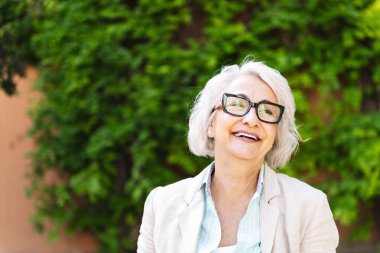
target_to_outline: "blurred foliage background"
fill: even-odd
[[[1,0],[0,5],[0,46],[1,88],[10,95],[17,90],[12,78],[15,74],[22,75],[27,64],[38,67],[40,79],[36,86],[44,97],[30,113],[34,123],[30,133],[38,147],[32,155],[33,167],[29,175],[30,183],[28,194],[36,200],[36,211],[31,220],[38,231],[45,231],[51,239],[56,239],[63,227],[69,232],[90,231],[101,241],[99,252],[133,252],[145,197],[154,186],[166,184],[197,173],[211,160],[190,155],[186,143],[187,121],[192,102],[205,83],[222,65],[239,63],[249,54],[280,71],[291,83],[297,106],[297,119],[302,137],[310,140],[302,144],[300,150],[284,172],[310,182],[327,193],[336,219],[342,224],[355,226],[353,237],[369,239],[371,227],[380,227],[377,217],[380,206],[380,0],[275,0],[251,0],[239,1],[217,0],[200,1],[176,0],[168,1],[122,0]],[[44,178],[53,171],[62,179],[53,184],[46,184]],[[47,221],[53,221],[53,226],[46,227]]]

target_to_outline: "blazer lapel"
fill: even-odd
[[[262,253],[270,253],[272,250],[278,220],[279,212],[277,207],[271,205],[270,201],[277,196],[280,195],[280,188],[278,184],[277,178],[277,174],[268,166],[266,166],[264,184],[264,189],[262,197],[260,203],[260,229],[261,245]]]
[[[184,248],[184,252],[195,253],[198,239],[199,230],[202,222],[204,209],[204,200],[203,193],[200,189],[194,198],[194,200],[179,214],[178,218],[179,226],[181,231]]]
[[[188,190],[182,197],[184,201],[187,205],[183,211],[178,215],[178,222],[183,242],[184,248],[182,252],[191,253],[195,253],[197,245],[199,231],[202,223],[204,211],[204,193],[201,187],[201,183],[209,167],[209,166],[194,178],[194,182]]]

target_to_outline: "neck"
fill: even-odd
[[[211,187],[213,198],[223,198],[223,202],[230,203],[232,204],[240,201],[244,199],[249,201],[252,197],[256,190],[259,175],[260,171],[263,161],[259,161],[255,163],[251,161],[236,161],[232,162],[231,159],[225,160],[215,158],[215,172],[211,183]]]

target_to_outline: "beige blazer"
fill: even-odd
[[[339,239],[338,232],[325,194],[303,182],[285,175],[275,172],[266,165],[263,193],[260,203],[260,232],[262,253],[330,253],[335,252]],[[137,245],[137,253],[148,253],[152,252],[161,253],[195,253],[204,210],[204,194],[200,187],[203,178],[206,172],[207,168],[193,178],[189,178],[164,187],[158,187],[149,194],[145,203],[143,218]]]

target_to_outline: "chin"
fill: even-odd
[[[232,152],[231,151],[231,155],[239,159],[244,160],[250,160],[254,161],[263,160],[263,157],[260,157],[254,150],[254,152],[247,150],[236,150]]]
[[[262,160],[261,158],[249,156],[244,156],[240,155],[242,156],[235,156],[238,158],[242,160],[249,161],[257,161]]]

